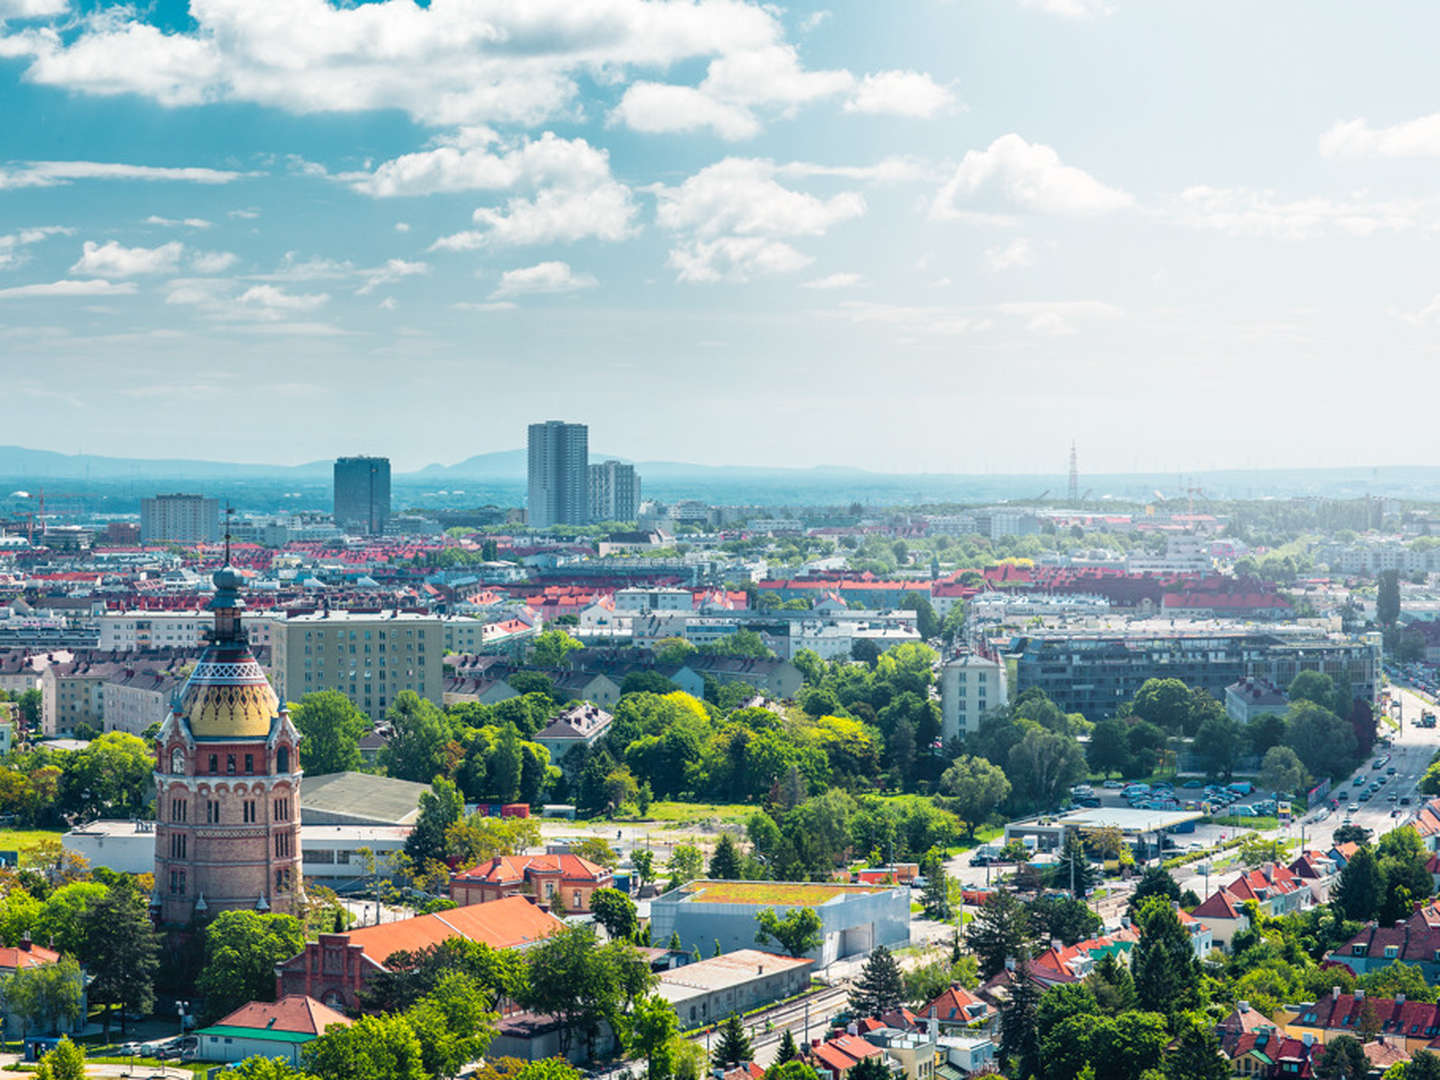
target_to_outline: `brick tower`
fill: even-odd
[[[162,923],[178,924],[205,919],[223,910],[243,908],[297,914],[303,899],[300,846],[298,733],[248,646],[241,628],[241,575],[228,564],[228,533],[226,565],[212,576],[216,591],[208,606],[216,618],[209,643],[162,726],[156,741],[156,897]]]

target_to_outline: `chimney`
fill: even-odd
[[[1332,1001],[1337,1000],[1341,992],[1341,987],[1335,984],[1332,988]]]
[[[1239,1012],[1243,1014],[1248,1012],[1250,1009],[1249,1001],[1241,1000],[1237,1002],[1237,1008]]]
[[[1404,993],[1396,993],[1394,999],[1397,1004],[1404,1004],[1406,1000],[1406,997]]]
[[[1307,1049],[1313,1046],[1315,1035],[1311,1032],[1304,1032],[1302,1036],[1303,1044]]]
[[[1353,994],[1354,999],[1356,1003],[1364,1002],[1365,998],[1365,990],[1357,988]]]
[[[1013,957],[1006,957],[1004,963],[1005,971],[1014,972],[1016,968],[1016,959]]]
[[[846,1027],[847,1034],[854,1036],[858,1036],[858,1024],[854,1021],[850,1021]]]
[[[19,948],[25,951],[30,951],[32,946],[32,940],[30,931],[27,930],[23,933]]]

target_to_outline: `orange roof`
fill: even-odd
[[[555,933],[565,926],[560,920],[532,904],[525,897],[515,896],[351,931],[347,935],[352,943],[362,945],[366,955],[382,965],[393,953],[400,951],[417,951],[457,936],[486,944],[498,949],[510,948],[536,941]]]
[[[349,1025],[351,1020],[337,1011],[306,995],[292,994],[281,997],[277,1002],[252,1001],[217,1021],[216,1026],[253,1028],[321,1036],[331,1024]]]
[[[37,968],[57,962],[60,958],[60,954],[53,950],[32,944],[27,947],[0,947],[0,969],[16,970]]]
[[[458,881],[497,884],[520,882],[531,874],[559,874],[564,881],[602,881],[610,879],[611,875],[607,869],[582,857],[567,853],[526,856],[496,856],[490,862],[471,867],[453,878]]]
[[[985,1015],[988,1009],[985,1003],[960,986],[953,984],[921,1011],[928,1017],[932,1010],[939,1021],[959,1021],[968,1022]]]

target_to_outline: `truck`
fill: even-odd
[[[1253,790],[1253,783],[1246,781],[1238,781],[1228,785],[1228,789],[1242,795],[1249,795]]]
[[[1419,726],[1423,728],[1436,728],[1436,714],[1432,711],[1427,710],[1422,712],[1419,722]]]

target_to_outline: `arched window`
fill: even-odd
[[[290,770],[290,752],[288,746],[280,746],[277,752],[276,759],[276,771],[279,773],[288,773]]]
[[[185,770],[185,756],[182,749],[178,747],[172,750],[171,759],[171,770],[172,774],[183,774]]]

